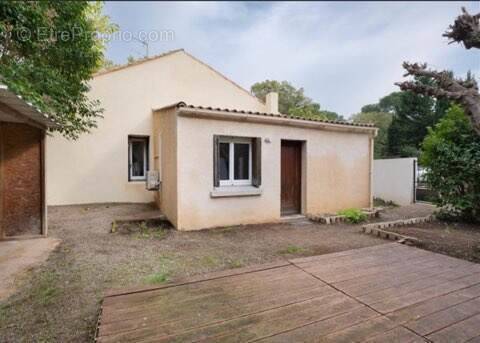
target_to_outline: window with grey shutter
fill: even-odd
[[[214,134],[213,141],[213,179],[214,187],[219,187],[220,183],[220,179],[218,167],[219,149],[219,136],[215,135]]]
[[[261,149],[262,139],[259,137],[255,138],[253,138],[252,151],[252,185],[256,187],[260,187],[261,185],[262,178],[261,177]]]

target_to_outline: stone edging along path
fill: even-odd
[[[333,214],[324,214],[320,215],[307,215],[307,218],[312,221],[317,222],[324,224],[330,225],[331,224],[336,224],[340,223],[347,222],[347,218],[343,215]],[[380,212],[383,211],[383,208],[376,207],[378,208],[368,209],[362,209],[362,211],[367,217],[369,219],[377,218],[378,217]]]
[[[394,227],[398,227],[429,222],[435,219],[433,215],[430,215],[425,217],[420,217],[393,221],[383,222],[367,224],[362,226],[362,232],[368,234],[374,235],[382,238],[396,241],[403,244],[414,245],[418,245],[422,242],[416,238],[384,230],[385,228]]]

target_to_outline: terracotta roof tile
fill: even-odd
[[[184,102],[180,102],[164,107],[165,108],[171,107],[196,109],[203,110],[218,111],[225,112],[246,114],[263,116],[274,117],[307,121],[316,122],[320,122],[339,125],[351,126],[360,127],[375,128],[375,125],[371,123],[356,123],[349,121],[330,120],[313,118],[308,118],[296,116],[282,114],[264,113],[266,112],[251,111],[236,109],[222,108],[207,106],[198,106],[187,104]]]

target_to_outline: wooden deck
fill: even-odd
[[[222,272],[159,287],[125,290],[108,294],[103,302],[97,335],[98,342],[157,342],[176,341],[241,342],[250,341],[273,342],[304,342],[317,341],[350,342],[357,341],[382,342],[480,342],[480,265],[395,243],[381,245],[331,254],[291,260],[279,263]]]

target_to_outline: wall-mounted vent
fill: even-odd
[[[159,190],[160,184],[160,175],[159,171],[155,170],[149,170],[151,171],[147,171],[146,185],[146,189],[150,191],[154,191]]]

